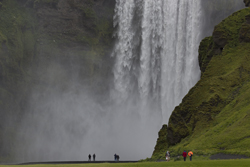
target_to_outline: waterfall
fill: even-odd
[[[116,40],[112,55],[115,59],[113,70],[114,80],[110,98],[109,94],[102,97],[100,103],[100,97],[90,90],[87,83],[86,85],[79,83],[78,77],[72,76],[72,71],[77,73],[77,68],[68,69],[59,64],[46,64],[46,71],[38,71],[46,77],[48,85],[41,87],[40,83],[32,87],[32,94],[30,95],[28,111],[22,118],[20,128],[17,134],[16,160],[20,162],[31,161],[78,161],[87,160],[89,154],[96,153],[96,160],[112,160],[115,153],[120,155],[120,160],[135,160],[144,159],[151,156],[157,139],[158,133],[163,123],[166,124],[174,107],[178,105],[189,90],[198,80],[200,75],[198,64],[198,48],[200,40],[207,35],[211,35],[214,25],[235,11],[244,7],[243,1],[236,0],[116,0],[114,19],[114,25],[115,29],[114,36]],[[59,83],[57,77],[72,78]],[[74,66],[81,66],[80,62]]]
[[[201,32],[202,28],[201,23],[202,13],[200,0],[180,0],[176,1],[170,0],[117,0],[114,19],[114,25],[117,29],[115,36],[117,39],[114,49],[113,55],[116,59],[114,71],[115,98],[124,101],[132,98],[144,108],[148,108],[147,104],[155,104],[156,108],[152,112],[156,110],[161,114],[163,123],[167,123],[169,117],[175,106],[179,104],[184,96],[194,84],[198,81],[200,74],[198,63],[198,48],[201,37]],[[139,113],[143,116],[145,112]]]

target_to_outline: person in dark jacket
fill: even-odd
[[[91,155],[89,154],[88,156],[89,160],[87,161],[91,161]]]
[[[184,159],[184,161],[186,161],[187,153],[185,150],[182,154],[182,155]]]
[[[93,161],[95,161],[96,156],[97,155],[93,154]]]

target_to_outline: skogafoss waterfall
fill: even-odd
[[[200,41],[207,35],[211,35],[215,25],[235,11],[244,7],[244,3],[237,0],[212,0],[210,1],[204,0],[116,0],[114,23],[116,30],[114,34],[116,41],[112,55],[115,59],[115,63],[113,71],[114,75],[114,89],[112,93],[114,101],[123,108],[122,112],[130,115],[137,116],[137,120],[138,124],[142,124],[145,129],[155,129],[151,127],[160,127],[163,123],[167,124],[170,116],[175,106],[179,105],[182,99],[200,78],[200,71],[198,63],[198,50]],[[148,138],[155,134],[151,131],[149,136],[142,130],[138,133],[143,134]],[[146,140],[144,136],[143,140]]]
[[[119,100],[128,101],[132,96],[138,105],[139,102],[142,110],[141,115],[148,114],[145,110],[151,110],[147,112],[157,112],[161,115],[163,123],[167,123],[169,117],[175,106],[179,104],[184,96],[194,84],[198,81],[200,74],[198,63],[198,49],[202,31],[202,8],[200,0],[180,0],[176,1],[170,0],[117,0],[114,19],[114,23],[117,28],[116,36],[117,40],[113,53],[116,59],[114,70],[114,79],[116,94],[120,97]],[[153,109],[148,107],[154,105]]]
[[[114,33],[115,43],[112,55],[115,59],[113,70],[114,78],[113,87],[110,91],[110,98],[104,99],[101,105],[94,93],[89,91],[86,85],[80,85],[77,81],[77,77],[62,84],[53,82],[58,75],[67,75],[67,69],[53,65],[46,65],[47,72],[43,72],[52,83],[42,90],[39,84],[31,89],[33,93],[29,100],[30,105],[28,113],[23,117],[18,136],[16,155],[18,161],[47,161],[88,160],[88,154],[96,154],[96,160],[113,160],[114,154],[118,154],[121,160],[135,160],[144,159],[151,156],[157,139],[157,134],[163,124],[167,123],[173,109],[178,105],[189,90],[199,79],[200,73],[198,62],[198,51],[199,43],[203,37],[212,34],[213,28],[220,21],[235,11],[244,7],[243,1],[234,0],[116,0],[114,19],[115,32]]]

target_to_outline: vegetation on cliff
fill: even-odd
[[[213,36],[205,38],[200,44],[199,53],[199,62],[202,73],[200,81],[194,86],[184,98],[181,104],[175,108],[169,120],[168,127],[161,130],[159,133],[166,133],[166,143],[158,143],[152,156],[153,159],[163,159],[165,156],[165,151],[169,149],[173,156],[181,155],[184,150],[193,150],[194,155],[209,155],[218,153],[235,154],[250,156],[249,143],[250,145],[250,125],[249,121],[250,113],[250,69],[249,65],[250,61],[250,38],[249,34],[250,28],[250,8],[246,8],[233,14],[214,28]]]

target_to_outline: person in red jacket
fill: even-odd
[[[182,155],[184,159],[184,161],[186,161],[187,153],[185,150],[182,154]]]

